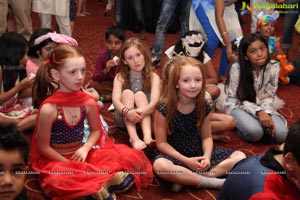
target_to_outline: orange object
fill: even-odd
[[[281,69],[279,73],[279,77],[280,81],[284,83],[284,84],[288,84],[289,82],[289,78],[287,77],[289,73],[290,74],[294,69],[294,66],[287,64],[286,59],[286,55],[278,55],[277,54],[276,59],[280,61],[281,67]]]

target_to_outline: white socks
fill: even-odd
[[[224,183],[226,179],[222,179],[211,177],[207,177],[200,175],[200,182],[198,186],[196,187],[201,188],[209,188],[220,189]]]

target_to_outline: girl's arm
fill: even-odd
[[[204,65],[206,70],[207,76],[206,80],[206,84],[213,84],[217,85],[219,80],[218,81],[218,76],[214,66],[213,67],[213,62],[212,64],[211,60],[207,61]]]
[[[115,109],[118,113],[122,113],[122,109],[125,107],[123,103],[121,102],[122,92],[123,80],[120,75],[119,73],[115,76],[113,84],[112,99],[113,104]]]
[[[99,53],[97,58],[96,63],[95,70],[93,74],[92,79],[95,81],[101,82],[105,80],[105,77],[104,70],[106,66],[106,63],[102,60],[104,60],[103,56],[104,57],[103,53]]]
[[[186,162],[188,158],[185,156],[181,154],[170,145],[167,141],[167,130],[165,124],[165,118],[160,112],[156,110],[154,116],[154,130],[156,143],[156,147],[157,147],[159,151],[172,157],[184,163],[186,163]]]
[[[34,80],[30,80],[29,77],[26,77],[15,86],[8,91],[1,94],[0,95],[0,105],[1,105],[7,101],[12,97],[25,88],[26,88],[33,83]],[[3,78],[2,70],[0,67],[0,89],[2,88],[2,84]]]
[[[186,165],[189,168],[195,171],[201,168],[201,163],[202,157],[187,157],[183,155],[180,153],[170,145],[167,141],[167,130],[165,124],[165,118],[160,112],[156,111],[155,110],[154,124],[154,128],[156,143],[156,147],[157,147],[159,151],[172,157],[180,161]]]
[[[100,123],[99,114],[97,106],[88,106],[86,107],[87,111],[87,118],[90,130],[90,134],[87,140],[87,142],[72,155],[71,160],[82,161],[80,162],[85,162],[88,153],[96,143],[98,140],[100,136],[100,132],[101,128],[100,127]]]
[[[210,167],[211,153],[212,155],[213,145],[212,135],[211,126],[211,121],[210,123],[211,118],[211,114],[208,114],[205,118],[202,125],[201,130],[201,136],[203,155],[203,160],[201,160],[202,167],[201,172],[202,170],[206,170]]]
[[[137,111],[143,117],[147,115],[152,114],[155,108],[155,107],[159,101],[160,95],[160,80],[159,76],[155,73],[153,73],[152,83],[151,88],[151,100],[149,104],[146,107],[142,108],[138,108]]]
[[[41,107],[38,120],[37,135],[37,141],[38,149],[41,155],[50,160],[61,161],[68,161],[68,159],[63,156],[55,150],[50,146],[50,142],[51,130],[53,122],[56,120],[57,116],[57,112],[56,105],[52,104],[46,104]]]
[[[228,32],[227,31],[225,22],[223,18],[225,6],[224,0],[215,0],[215,16],[217,25],[225,46],[226,47],[227,57],[229,61],[232,61],[232,54],[231,43]]]
[[[242,102],[242,105],[239,106],[239,108],[253,115],[254,116],[260,116],[260,112],[263,111],[265,117],[267,113],[268,114],[272,114],[274,110],[273,106],[274,100],[278,86],[278,76],[280,69],[280,67],[278,63],[272,60],[270,64],[269,62],[266,67],[265,75],[265,80],[269,80],[268,81],[267,83],[262,83],[264,84],[262,89],[261,90],[263,91],[262,95],[257,96],[257,99],[259,99],[259,103],[254,103],[247,101]],[[268,115],[267,118],[269,119]]]
[[[230,114],[233,109],[239,106],[239,101],[237,98],[236,94],[239,82],[240,71],[240,67],[238,63],[235,63],[231,66],[230,71],[229,81],[228,85],[225,85],[226,96],[225,101],[225,112],[226,114]]]
[[[277,91],[278,85],[278,79],[280,68],[279,64],[277,62],[272,64],[269,63],[267,67],[269,68],[269,80],[264,89],[263,98],[263,102],[260,107],[261,107],[262,111],[263,109],[266,113],[270,114],[272,113],[274,109],[273,106],[275,96]]]

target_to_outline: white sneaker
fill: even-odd
[[[152,65],[154,68],[158,66],[160,64],[160,60],[155,56],[154,55],[151,59]]]

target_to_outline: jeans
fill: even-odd
[[[127,2],[131,4],[133,10],[137,20],[139,24],[138,24],[141,29],[144,30],[146,26],[146,22],[145,24],[143,9],[142,0],[129,0],[125,2]],[[124,8],[124,0],[116,0],[115,3],[115,21],[117,25],[120,25],[122,23],[122,19]]]
[[[130,0],[131,5],[132,3],[133,10],[135,13],[136,18],[139,24],[138,24],[141,29],[144,30],[146,26],[146,22],[145,24],[143,9],[142,0]]]
[[[236,126],[238,130],[237,132],[240,137],[248,142],[256,142],[262,139],[264,132],[264,131],[260,123],[259,119],[248,113],[240,109],[236,108],[231,113],[231,115],[235,118],[236,122]],[[288,132],[288,130],[285,119],[284,118],[278,115],[272,114],[271,116],[274,123],[275,128],[275,132],[274,137],[275,142],[280,143],[284,142]]]
[[[115,0],[115,6],[114,4],[115,9],[114,7],[115,21],[116,25],[120,26],[122,21],[122,9],[124,9],[124,0]]]
[[[181,38],[189,29],[188,24],[189,26],[189,16],[191,5],[192,0],[163,0],[163,2],[161,8],[160,15],[157,24],[155,34],[155,38],[154,43],[152,49],[152,53],[159,61],[161,58],[165,41],[166,33],[171,20],[175,12],[176,8],[179,8],[179,18],[181,26],[180,35]]]
[[[285,14],[284,21],[284,29],[282,39],[282,47],[283,49],[287,49],[291,48],[292,44],[292,40],[294,31],[294,27],[300,13],[300,5],[298,5],[298,9],[287,9],[288,13]],[[285,3],[290,4],[300,3],[300,0],[285,0]]]

